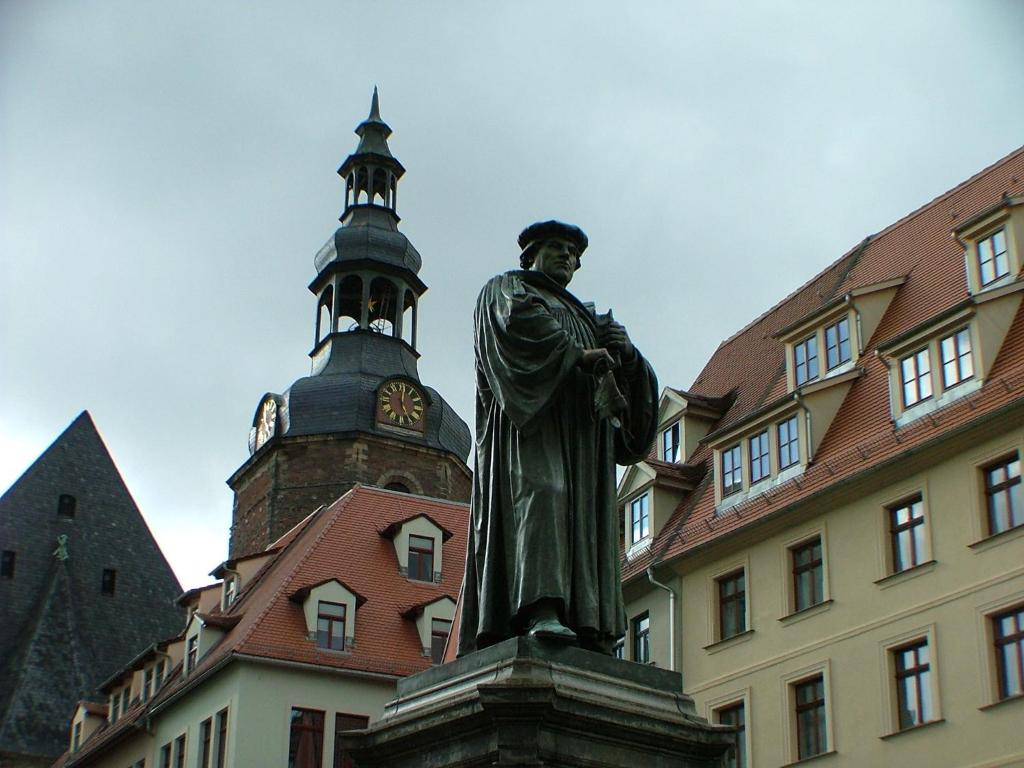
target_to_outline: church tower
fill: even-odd
[[[308,287],[316,298],[311,374],[294,382],[284,394],[266,393],[257,406],[249,439],[250,458],[227,480],[235,494],[229,556],[238,557],[267,547],[319,506],[334,500],[357,482],[399,491],[468,502],[472,477],[465,461],[472,443],[469,429],[437,391],[421,383],[418,372],[417,325],[419,300],[428,287],[418,278],[421,256],[398,227],[397,200],[398,182],[406,170],[389,150],[390,127],[381,119],[376,88],[368,117],[356,129],[360,144],[338,169],[345,186],[345,205],[340,226],[313,259],[317,274]]]

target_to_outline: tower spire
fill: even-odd
[[[405,169],[390,151],[387,141],[393,131],[380,116],[378,88],[374,86],[369,116],[354,129],[360,140],[355,152],[349,155],[338,170],[339,175],[345,180],[346,188],[345,210],[340,218],[342,222],[346,222],[354,208],[368,206],[388,209],[397,221],[396,204],[398,179],[404,174]]]

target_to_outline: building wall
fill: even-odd
[[[699,713],[712,717],[712,708],[746,697],[751,766],[784,765],[797,759],[791,743],[792,702],[787,699],[788,683],[818,667],[826,676],[833,763],[852,766],[909,764],[954,766],[1024,764],[1024,745],[1018,727],[1024,716],[1024,699],[995,703],[986,614],[1024,600],[1024,527],[984,541],[984,494],[979,466],[1015,450],[1024,452],[1024,430],[1017,426],[1010,431],[983,439],[950,440],[935,453],[907,459],[884,479],[848,486],[825,503],[717,542],[709,549],[676,562],[682,578],[681,614],[684,635],[680,651],[686,691],[694,697]],[[937,683],[939,722],[896,734],[894,686],[887,660],[892,645],[921,635],[930,638],[932,680]],[[934,562],[888,578],[888,506],[919,493],[924,497],[926,545]],[[790,616],[791,566],[788,547],[814,533],[823,536],[826,603]],[[749,632],[721,643],[715,642],[716,608],[715,577],[741,565],[745,566]],[[665,617],[655,609],[666,602],[665,592],[643,590],[640,583],[627,593],[629,617],[649,607],[652,611],[652,653],[657,664],[667,666]]]
[[[471,476],[465,464],[450,454],[393,440],[367,436],[345,437],[320,436],[311,438],[288,438],[267,445],[265,452],[230,482],[235,494],[230,556],[236,557],[264,549],[321,505],[330,503],[359,483],[382,487],[391,482],[402,482],[415,494],[464,502],[470,500]]]

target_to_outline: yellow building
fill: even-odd
[[[661,436],[651,459],[627,470],[619,486],[625,530],[624,587],[630,621],[624,656],[680,670],[700,713],[713,721],[740,725],[731,764],[764,768],[811,760],[843,766],[1024,766],[1024,504],[1019,471],[1024,435],[1024,147],[855,247],[819,275],[722,344],[687,391],[665,389],[660,404]]]

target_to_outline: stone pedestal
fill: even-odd
[[[733,735],[729,727],[713,726],[696,716],[692,700],[681,692],[680,674],[616,659],[572,647],[525,638],[515,638],[403,680],[398,685],[398,697],[387,705],[383,718],[367,730],[346,734],[342,740],[358,768],[467,768],[478,766],[543,766],[603,768],[719,768]]]

